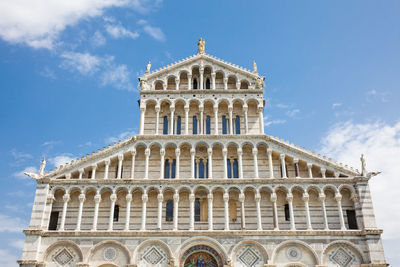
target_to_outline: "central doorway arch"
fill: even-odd
[[[223,261],[220,255],[213,248],[206,245],[199,244],[191,247],[184,252],[181,259],[181,263],[180,267],[223,267]]]

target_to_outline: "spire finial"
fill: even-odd
[[[204,54],[205,52],[205,42],[201,37],[198,42],[198,53],[200,54]]]
[[[258,72],[257,65],[255,61],[253,61],[253,73],[258,74]]]

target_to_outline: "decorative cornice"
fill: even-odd
[[[199,89],[193,90],[146,90],[140,91],[140,95],[148,95],[146,94],[152,95],[156,94],[157,95],[163,95],[168,94],[166,95],[177,94],[181,95],[184,94],[192,95],[195,94],[225,94],[253,94],[251,93],[259,94],[263,94],[263,89],[225,89],[227,90],[221,89],[205,89],[201,90]]]

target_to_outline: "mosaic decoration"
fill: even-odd
[[[167,258],[164,252],[160,249],[155,246],[151,246],[144,251],[142,258],[143,259],[149,263],[154,265],[163,263]]]
[[[182,255],[181,266],[184,267],[193,267],[197,266],[204,267],[218,267],[223,266],[223,262],[222,259],[218,253],[212,248],[208,246],[204,245],[196,245],[185,251],[186,252]]]
[[[103,257],[105,261],[109,261],[110,262],[114,261],[117,257],[118,253],[116,249],[113,247],[108,247],[103,250]]]
[[[54,256],[54,259],[59,265],[64,266],[72,262],[74,258],[73,255],[68,249],[64,248],[61,251]]]
[[[302,253],[300,249],[296,247],[289,247],[286,251],[286,255],[288,259],[288,260],[293,261],[299,261],[302,257]]]
[[[250,247],[246,247],[240,252],[238,257],[239,261],[245,265],[245,266],[252,267],[256,266],[257,263],[261,261],[261,257],[259,255],[255,250]]]
[[[355,258],[350,252],[340,247],[332,252],[329,257],[330,260],[335,263],[342,267],[348,267]]]

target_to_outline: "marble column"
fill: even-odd
[[[228,179],[228,173],[227,158],[227,148],[223,148],[222,150],[223,154],[224,168],[224,178],[227,179]]]
[[[156,114],[155,131],[155,135],[158,135],[159,133],[159,124],[160,110],[160,106],[158,105],[157,104],[155,108]]]
[[[180,80],[178,79],[175,80],[176,86],[176,90],[179,90],[179,86]]]
[[[99,205],[101,201],[101,195],[98,193],[97,193],[94,198],[95,205],[94,210],[93,223],[92,227],[92,231],[96,231],[97,229],[98,213],[99,209]]]
[[[314,164],[310,163],[307,163],[308,172],[308,176],[309,178],[313,178],[312,169],[312,165]]]
[[[117,199],[117,197],[115,193],[114,193],[110,195],[111,206],[110,207],[109,220],[108,231],[112,231],[113,229],[113,225],[114,213],[115,203]]]
[[[263,107],[258,107],[259,117],[260,130],[260,134],[264,134],[264,128],[263,113]]]
[[[199,106],[200,116],[200,130],[199,134],[204,134],[205,130],[204,132],[204,106],[202,105]]]
[[[208,230],[212,231],[213,229],[213,195],[212,193],[208,193],[207,197],[208,199]]]
[[[228,78],[223,78],[224,86],[224,90],[227,90],[228,88],[227,84],[228,86]]]
[[[147,148],[145,150],[145,175],[144,179],[148,179],[149,167],[149,162],[150,150],[151,149]]]
[[[274,226],[274,230],[279,230],[278,211],[277,213],[277,197],[276,193],[272,193],[270,198],[272,203],[273,203],[273,216]]]
[[[274,179],[273,161],[272,156],[272,149],[268,148],[267,151],[268,158],[269,168],[269,175],[271,179]]]
[[[122,178],[122,166],[124,157],[123,154],[119,154],[118,157],[118,169],[117,178],[120,179]]]
[[[293,204],[293,195],[290,193],[288,193],[286,199],[288,201],[290,217],[290,226],[291,224],[290,230],[296,230],[295,223],[294,213]]]
[[[307,230],[312,230],[311,217],[310,218],[309,201],[309,194],[307,193],[303,193],[302,199],[304,202],[305,207],[306,217]]]
[[[164,170],[165,172],[165,149],[163,148],[161,149],[160,150],[160,154],[161,158],[160,163],[160,179],[164,179],[165,175]]]
[[[175,149],[176,161],[175,176],[176,179],[179,179],[180,177],[180,153],[181,153],[179,148],[177,148]]]
[[[232,134],[230,135],[234,134],[233,131],[233,108],[232,106],[228,106],[229,118],[229,134]]]
[[[189,106],[185,106],[184,108],[185,112],[185,135],[189,135],[189,117],[188,119],[189,115],[188,116],[189,112]]]
[[[258,193],[256,193],[255,198],[256,205],[257,217],[257,230],[259,231],[263,230],[262,226],[261,213],[261,209],[260,205],[261,195]]]
[[[281,163],[282,173],[282,178],[287,178],[286,169],[285,158],[285,154],[280,154]]]
[[[97,164],[94,164],[90,167],[92,167],[92,170],[91,179],[96,179],[96,174]]]
[[[249,133],[248,124],[248,107],[249,106],[245,105],[243,107],[244,114],[245,128],[245,134],[248,134]]]
[[[239,178],[242,179],[243,179],[243,152],[242,148],[240,148],[236,151],[238,152],[239,174]]]
[[[322,168],[320,169],[322,178],[326,178],[326,169],[324,168]]]
[[[299,169],[299,159],[295,158],[293,159],[295,171],[295,176],[296,178],[300,178]]]
[[[211,80],[212,84],[211,85],[211,89],[214,90],[216,89],[215,81],[216,79],[216,73],[214,72],[211,73],[211,77],[212,79]]]
[[[190,216],[190,223],[189,230],[192,231],[194,230],[194,217],[195,201],[195,196],[192,192],[189,196]]]
[[[193,148],[192,147],[190,151],[191,155],[191,179],[194,179],[195,177],[195,149]]]
[[[169,134],[172,135],[174,134],[174,116],[175,106],[170,106],[170,130]]]
[[[208,157],[208,178],[211,179],[213,178],[212,172],[213,174],[212,167],[213,163],[212,158],[212,154],[213,150],[211,147],[207,149]]]
[[[326,197],[324,193],[320,193],[319,196],[319,200],[321,201],[321,205],[323,214],[323,218],[324,230],[329,230],[329,226],[328,224],[326,208],[325,203]]]
[[[218,126],[219,128],[218,123],[218,105],[214,105],[214,120],[215,126],[213,127],[215,127],[214,131],[215,135],[218,135],[219,133]]]
[[[157,197],[158,203],[158,209],[157,226],[158,230],[162,230],[162,210],[163,198],[163,194],[161,193],[159,193]]]
[[[204,82],[203,83],[204,79],[204,68],[202,67],[199,68],[200,76],[200,87],[199,85],[200,90],[203,90],[204,88],[204,84],[203,86]]]
[[[142,210],[141,227],[141,231],[145,231],[146,229],[146,225],[147,209],[147,205],[148,197],[147,193],[143,193],[142,196]]]
[[[140,107],[141,114],[140,119],[140,135],[143,135],[144,133],[144,125],[145,115],[146,107]]]
[[[240,203],[241,207],[241,228],[242,230],[246,229],[246,225],[245,212],[245,194],[242,192],[241,192],[238,199]]]
[[[174,203],[173,216],[174,214],[173,223],[173,230],[176,231],[178,230],[178,221],[179,199],[179,194],[177,193],[176,192],[173,196]]]
[[[131,179],[134,179],[135,167],[136,149],[135,151],[135,149],[131,151],[131,157],[132,155],[131,164],[131,168],[130,175]]]
[[[130,215],[131,207],[132,195],[133,194],[129,193],[126,196],[126,215],[125,226],[124,230],[127,231],[129,231],[130,223]]]
[[[256,179],[259,178],[258,165],[258,150],[255,146],[252,150],[253,156],[254,172],[254,176]]]
[[[191,90],[192,78],[192,74],[188,74],[187,77],[188,75],[188,90]]]
[[[83,206],[85,199],[85,194],[81,193],[79,196],[79,203],[78,216],[77,220],[76,231],[80,231],[81,229],[81,223],[83,210]]]
[[[240,87],[240,81],[237,81],[236,84],[236,89],[238,89],[239,91]]]
[[[343,213],[341,201],[342,199],[342,195],[340,193],[336,193],[335,197],[335,201],[336,199],[339,214],[339,218],[340,222],[341,230],[346,230],[346,228],[345,226]]]
[[[79,169],[78,173],[79,171],[79,178],[77,179],[82,179],[83,177],[84,170],[83,169]]]
[[[59,231],[64,231],[65,225],[66,216],[68,205],[69,199],[70,201],[70,197],[69,193],[65,193],[63,196],[63,204],[62,215],[61,220],[60,227]]]
[[[106,159],[105,162],[105,170],[104,179],[108,179],[109,177],[109,171],[110,159]]]
[[[229,231],[229,195],[228,193],[224,193],[223,195],[224,205],[224,209],[225,225],[224,230]]]

